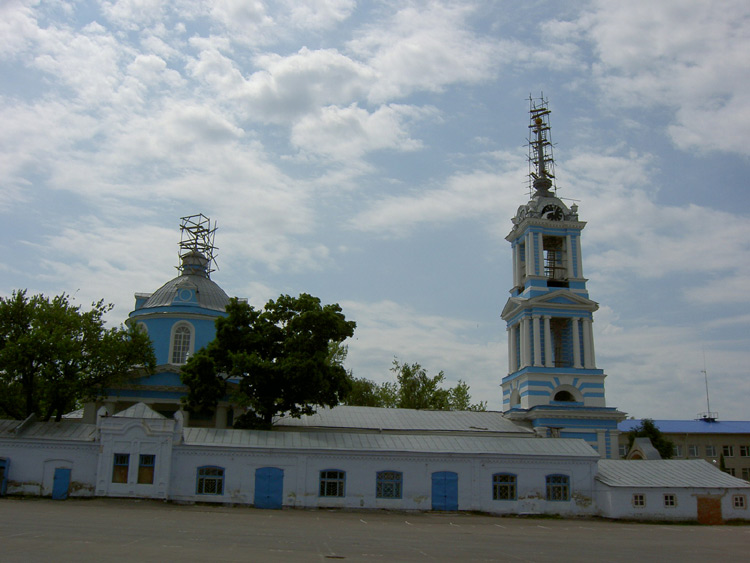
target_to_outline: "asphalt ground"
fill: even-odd
[[[244,507],[200,505],[178,505],[159,501],[107,499],[53,501],[48,499],[5,498],[0,499],[0,562],[71,561],[286,561],[480,561],[545,562],[592,561],[685,562],[746,561],[750,559],[750,525],[705,526],[678,524],[649,524],[586,519],[566,519],[499,517],[462,513],[418,513],[367,511],[297,510],[268,511]]]

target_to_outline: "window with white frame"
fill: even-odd
[[[517,499],[517,476],[513,474],[503,473],[493,474],[493,500],[508,500],[512,501]]]
[[[676,443],[673,447],[673,457],[678,458],[682,458],[683,456],[683,450],[682,445],[678,445]]]
[[[319,496],[322,497],[345,497],[345,471],[335,470],[326,470],[320,471]]]
[[[664,506],[667,507],[674,507],[678,504],[677,503],[676,495],[672,494],[664,494]]]
[[[724,457],[734,457],[734,446],[730,445],[726,445],[722,446],[722,455],[724,455]]]
[[[750,446],[746,445],[740,445],[739,449],[739,453],[741,457],[750,457]]]
[[[689,445],[688,448],[688,456],[691,458],[695,458],[699,457],[698,450],[698,446],[696,445]]]
[[[225,472],[224,468],[213,466],[205,466],[197,468],[197,478],[196,493],[208,495],[223,495],[223,489]]]
[[[733,504],[733,508],[738,509],[746,509],[746,499],[745,495],[737,494],[739,495],[733,495],[732,500]]]
[[[569,476],[556,474],[558,475],[548,475],[546,478],[546,499],[550,501],[570,501],[570,481]]]
[[[621,458],[625,458],[627,456],[628,452],[629,449],[627,444],[620,444],[619,447],[619,455]]]
[[[139,465],[137,482],[140,484],[153,484],[154,479],[155,455],[151,454],[141,454],[139,457]]]
[[[185,364],[192,350],[193,338],[193,332],[192,325],[183,321],[174,326],[172,334],[171,361],[172,364]]]
[[[634,507],[644,507],[646,506],[646,502],[645,495],[640,493],[634,493],[632,499],[632,503]]]
[[[112,483],[128,483],[129,454],[121,453],[115,453],[114,456],[113,464]]]
[[[716,457],[716,449],[714,445],[708,445],[706,446],[705,447],[705,456],[708,457]]]
[[[376,473],[376,498],[381,498],[398,499],[402,498],[402,489],[403,475],[401,472],[393,471],[381,471]]]
[[[743,468],[742,467],[741,472],[742,479],[746,481],[750,481],[750,468]]]

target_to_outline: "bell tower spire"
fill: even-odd
[[[533,192],[527,204],[521,205],[512,221],[513,226],[506,239],[511,243],[513,260],[513,284],[502,314],[508,333],[508,375],[502,379],[503,409],[509,418],[528,421],[539,432],[553,436],[585,438],[604,457],[617,457],[617,422],[624,418],[624,414],[606,405],[604,385],[605,374],[596,365],[592,321],[599,304],[590,300],[583,272],[581,233],[586,224],[578,219],[578,205],[567,206],[557,195],[549,119],[549,105],[546,99],[530,100],[529,175]]]
[[[553,195],[549,189],[553,188],[554,172],[554,161],[552,153],[552,144],[550,140],[550,131],[548,101],[543,99],[536,100],[530,97],[530,122],[531,135],[528,140],[530,176],[533,187],[537,195],[548,197]]]

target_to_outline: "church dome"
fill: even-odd
[[[182,256],[181,275],[169,281],[151,295],[139,309],[166,307],[176,305],[196,305],[200,308],[224,312],[230,300],[228,296],[221,287],[209,278],[208,269],[209,261],[204,255],[197,251],[192,251]]]

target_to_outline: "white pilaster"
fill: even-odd
[[[533,317],[533,334],[534,366],[541,366],[541,345],[540,322],[540,315],[536,314]]]
[[[577,268],[577,278],[584,278],[582,267],[581,242],[581,238],[580,235],[575,237],[576,254]]]
[[[594,369],[595,367],[593,356],[593,343],[591,325],[591,319],[583,318],[583,335],[584,357],[584,369]]]
[[[523,317],[520,324],[521,332],[520,338],[522,355],[521,362],[521,368],[531,365],[530,349],[529,321],[528,317]]]
[[[565,243],[566,249],[566,266],[567,274],[566,278],[569,279],[574,277],[573,250],[572,244],[573,246],[572,237],[567,234]]]
[[[531,233],[526,233],[525,240],[526,238],[526,276],[533,276],[535,272],[534,271],[534,238]]]
[[[551,328],[550,323],[550,316],[546,315],[544,317],[544,329],[545,351],[545,363],[546,367],[554,367],[553,359],[552,344]]]
[[[579,323],[580,318],[574,317],[571,322],[572,324],[571,331],[572,329],[574,364],[574,368],[579,369],[582,367],[581,362],[580,346]]]

